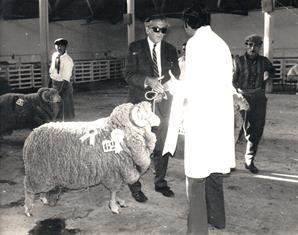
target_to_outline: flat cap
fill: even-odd
[[[260,45],[264,42],[263,41],[262,37],[255,34],[252,34],[248,36],[245,38],[245,43],[250,42]]]
[[[63,45],[67,46],[68,42],[66,39],[62,38],[59,38],[55,40],[54,43],[56,45]]]

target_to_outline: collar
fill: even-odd
[[[196,30],[195,34],[193,35],[197,35],[198,34],[211,32],[212,30],[210,25],[206,25],[208,26],[202,26]]]
[[[61,55],[59,53],[58,51],[57,56],[60,55],[60,59],[61,58],[66,57],[68,55],[66,50],[65,53]]]
[[[152,50],[154,46],[154,44],[150,39],[148,36],[147,39],[150,49]],[[159,48],[161,44],[161,42],[157,43],[156,44],[156,48]]]
[[[249,56],[247,53],[248,52],[245,52],[245,56],[246,60],[254,61],[258,59],[260,55],[259,54],[254,57]]]

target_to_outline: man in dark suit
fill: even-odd
[[[149,17],[145,21],[145,28],[147,36],[146,38],[133,42],[129,46],[126,70],[126,80],[129,86],[128,102],[137,103],[146,100],[145,94],[149,91],[155,92],[156,96],[153,100],[153,106],[155,113],[161,118],[161,123],[159,127],[153,129],[153,132],[156,134],[157,140],[155,149],[153,153],[153,159],[155,170],[155,191],[159,192],[166,197],[174,197],[174,193],[167,184],[165,179],[168,163],[169,153],[162,155],[167,130],[170,110],[171,107],[172,97],[166,90],[165,83],[170,79],[169,70],[171,70],[174,76],[178,79],[180,72],[178,62],[177,50],[174,46],[164,41],[163,40],[169,26],[164,16],[158,15]],[[141,190],[141,183],[138,181],[129,187],[135,200],[139,202],[144,202],[148,199]]]

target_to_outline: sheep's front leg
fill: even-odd
[[[111,191],[111,196],[109,204],[110,210],[111,208],[112,213],[119,214],[120,212],[119,208],[117,204],[117,197],[116,195],[117,191]]]
[[[46,205],[52,206],[51,207],[56,205],[59,199],[61,192],[61,188],[59,187],[55,187],[55,188],[45,193],[41,193],[40,196],[41,201]]]
[[[44,205],[48,205],[49,203],[46,193],[41,193],[40,195],[40,199],[43,203]]]

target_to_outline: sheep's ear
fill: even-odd
[[[147,120],[142,119],[141,116],[143,115],[139,115],[140,109],[139,111],[139,107],[140,106],[136,105],[131,109],[131,117],[132,121],[135,125],[139,127],[143,127],[147,125],[148,125],[148,124]]]

